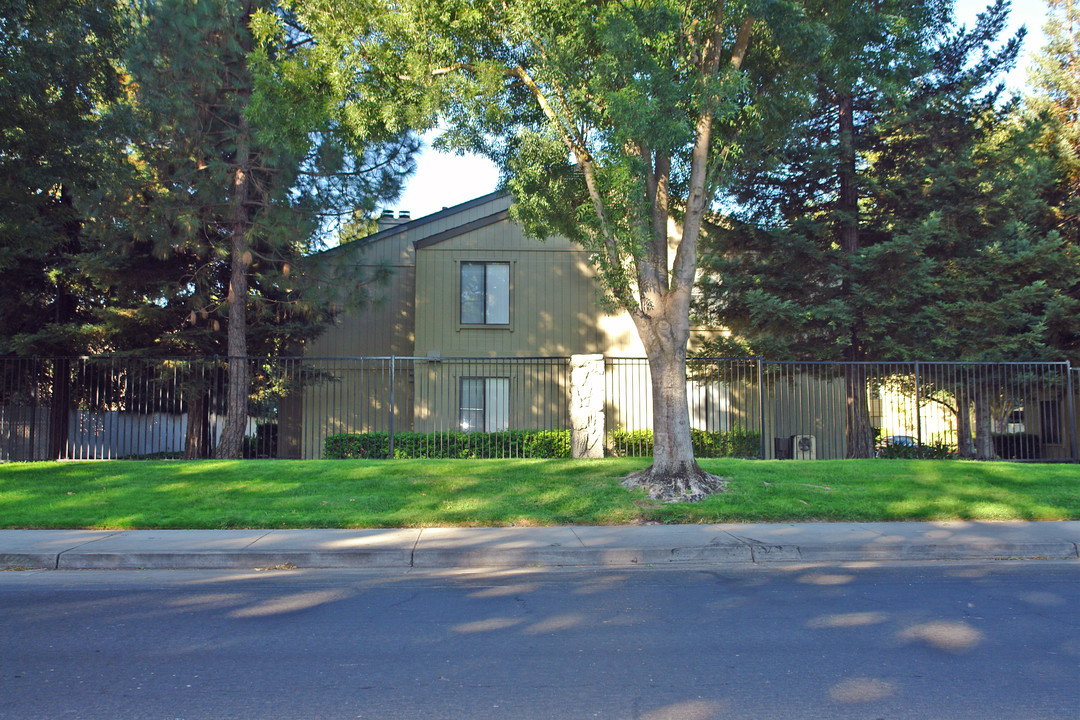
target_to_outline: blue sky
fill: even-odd
[[[407,184],[404,194],[390,209],[410,211],[412,218],[418,218],[493,191],[498,182],[498,171],[488,160],[477,156],[458,156],[437,152],[427,146],[419,158],[417,171]],[[1008,33],[1010,34],[1023,24],[1029,29],[1022,58],[1007,80],[1011,89],[1019,91],[1026,82],[1026,65],[1032,51],[1040,48],[1043,42],[1042,27],[1045,20],[1046,6],[1043,0],[1013,0]],[[957,19],[970,27],[978,13],[985,8],[990,0],[958,0],[956,4]],[[425,139],[429,142],[434,138],[433,134]]]

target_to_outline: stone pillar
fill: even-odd
[[[604,415],[605,393],[604,377],[605,373],[604,356],[600,354],[572,355],[570,361],[570,377],[571,393],[570,410],[572,454],[572,458],[602,458],[604,454]]]

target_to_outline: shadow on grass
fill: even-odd
[[[324,461],[128,461],[0,465],[0,527],[105,528],[336,528],[585,524],[598,525],[651,521],[675,523],[718,522],[991,519],[1059,520],[1080,518],[1080,471],[1074,466],[942,461],[778,461],[702,460],[705,469],[731,479],[731,491],[694,504],[661,505],[619,486],[621,477],[646,465],[648,458],[616,458],[594,461],[548,460]]]

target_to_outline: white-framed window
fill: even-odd
[[[460,265],[460,325],[497,325],[508,326],[510,322],[510,262],[472,262],[462,261]]]
[[[468,432],[494,432],[509,430],[509,392],[510,382],[508,377],[465,377],[460,380],[459,429]]]

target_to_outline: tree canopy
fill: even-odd
[[[384,21],[383,52],[400,51],[400,77],[411,81],[449,129],[440,141],[446,147],[483,153],[499,164],[515,199],[512,216],[534,237],[565,236],[588,248],[610,302],[631,314],[649,358],[653,387],[654,465],[639,478],[654,494],[688,499],[720,487],[693,460],[685,387],[685,362],[689,332],[689,310],[703,221],[727,181],[747,135],[768,134],[783,102],[782,69],[814,56],[822,39],[800,1],[597,2],[590,0],[530,0],[512,3],[439,0],[395,3]],[[327,27],[340,18],[334,2],[298,4],[297,12],[309,27]],[[352,35],[365,35],[361,20]]]
[[[111,352],[223,354],[229,358],[229,412],[218,454],[238,456],[245,426],[250,382],[247,355],[295,353],[296,343],[319,332],[328,317],[327,297],[301,261],[342,225],[372,214],[378,204],[397,195],[418,146],[409,105],[397,104],[349,67],[338,67],[285,6],[266,0],[141,0],[120,4],[55,0],[38,3],[7,2],[0,29],[4,34],[3,124],[4,202],[0,216],[0,273],[9,273],[20,290],[3,296],[13,306],[0,327],[0,352],[61,354]],[[315,54],[327,61],[323,66],[309,62]]]

